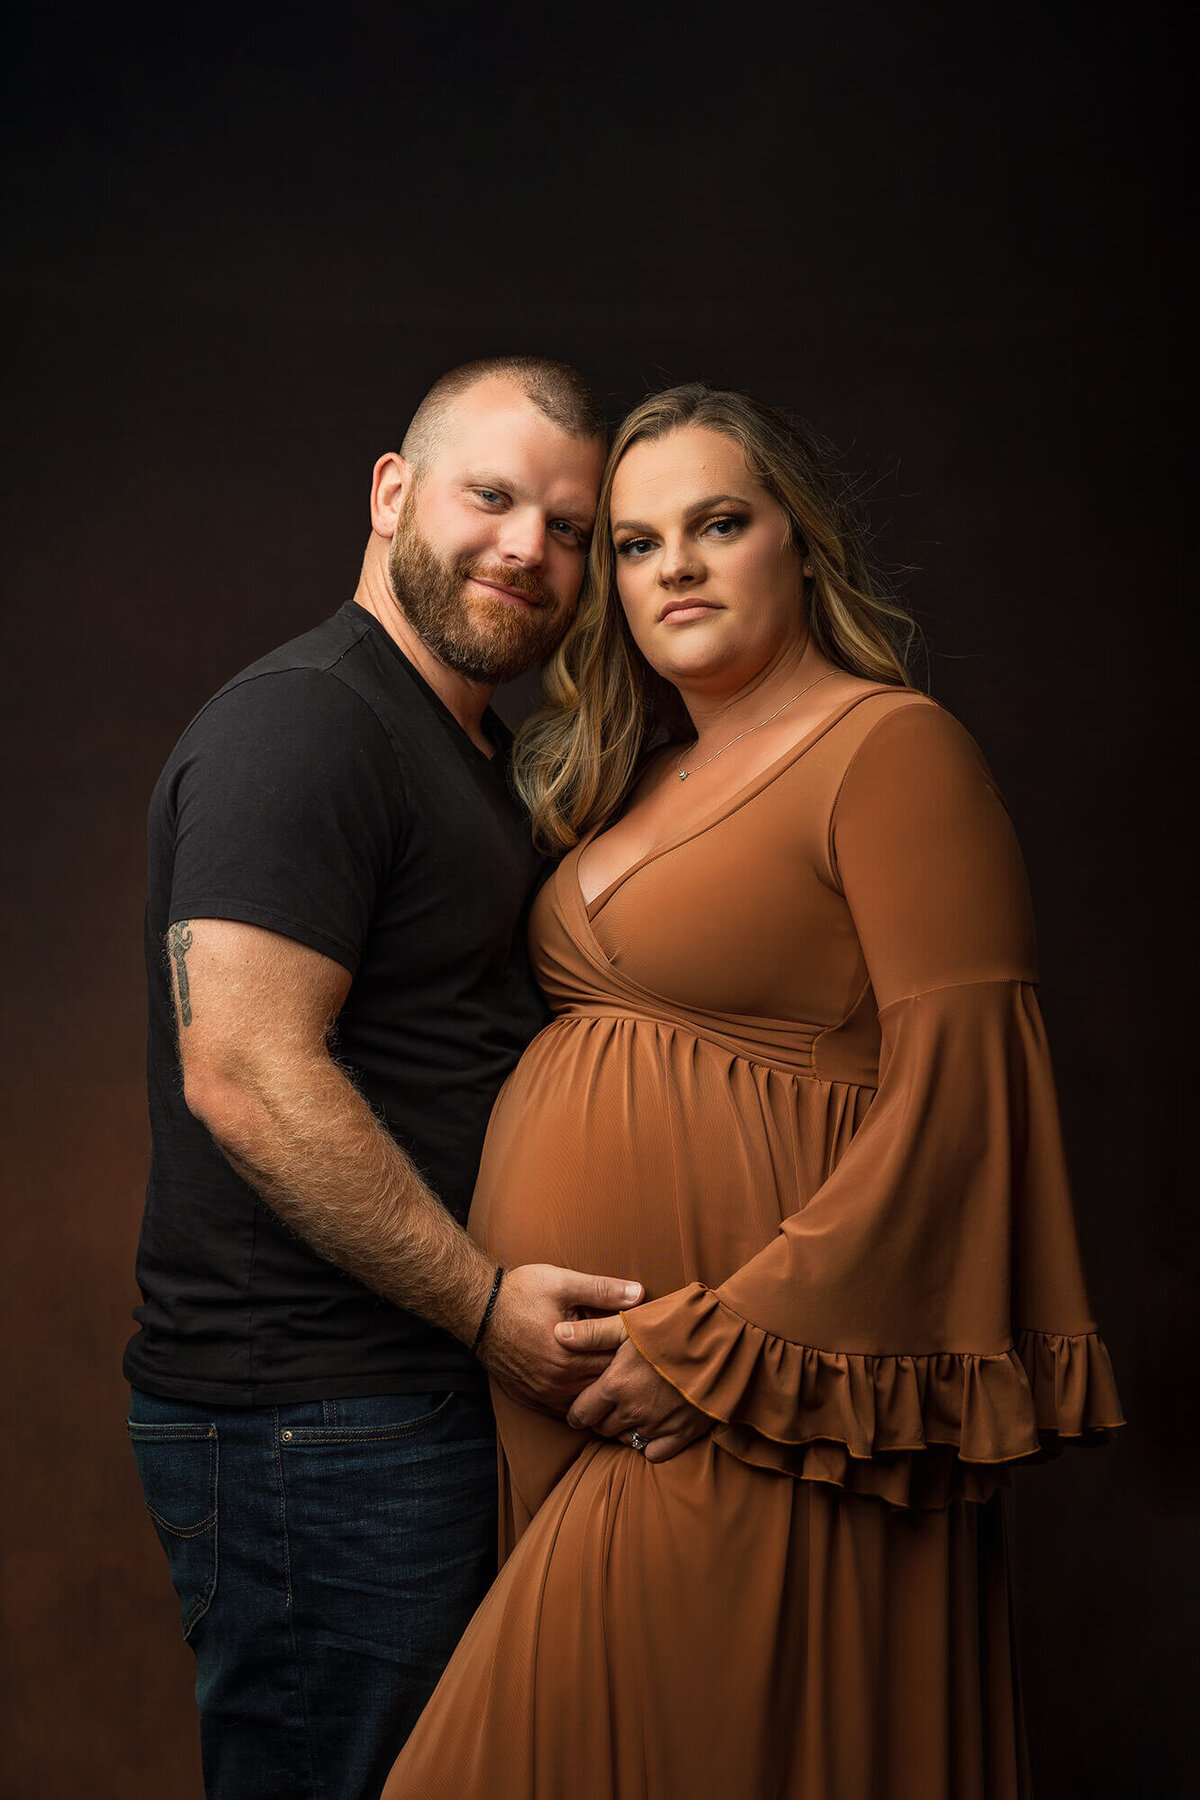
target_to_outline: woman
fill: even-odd
[[[645,401],[618,432],[601,495],[589,594],[549,676],[550,705],[522,733],[518,772],[542,842],[568,852],[538,899],[531,928],[539,976],[558,1014],[511,1076],[493,1115],[471,1221],[497,1259],[630,1270],[648,1297],[622,1317],[629,1339],[564,1424],[497,1394],[507,1561],[389,1780],[385,1800],[438,1797],[690,1800],[1005,1800],[1028,1792],[1010,1627],[1002,1508],[1007,1466],[1058,1440],[1101,1436],[1121,1421],[1117,1396],[1084,1293],[1038,1005],[1026,878],[1004,806],[968,734],[909,683],[892,635],[903,616],[873,595],[853,530],[815,451],[787,422],[745,397],[688,386]],[[558,1331],[581,1349],[614,1325],[583,1321]],[[656,725],[670,741],[643,761]]]

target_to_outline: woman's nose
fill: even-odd
[[[689,584],[697,579],[700,572],[698,562],[688,545],[681,543],[665,547],[659,566],[659,581],[666,586],[677,586]]]

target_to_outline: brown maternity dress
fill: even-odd
[[[557,1012],[510,1077],[491,1119],[471,1227],[505,1265],[536,1261],[639,1277],[649,1297],[624,1317],[638,1351],[715,1422],[712,1433],[663,1465],[495,1395],[502,1447],[503,1566],[390,1778],[385,1800],[1007,1800],[1029,1793],[1013,1656],[1003,1514],[1006,1467],[1062,1439],[1100,1438],[1122,1418],[1107,1357],[1088,1311],[1037,997],[1030,909],[1019,852],[1004,805],[972,740],[944,710],[912,691],[858,693],[706,821],[644,858],[585,906],[572,851],[538,898],[532,925],[537,972]]]

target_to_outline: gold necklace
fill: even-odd
[[[821,682],[839,671],[831,669],[799,691],[766,719],[740,733],[693,770],[685,770],[682,766],[683,758],[692,746],[688,746],[681,752],[676,764],[676,773],[681,781],[688,779],[690,774],[699,772],[734,744],[771,722],[806,693]]]

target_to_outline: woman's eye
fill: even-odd
[[[624,540],[615,545],[617,555],[624,557],[639,557],[646,553],[651,547],[650,540],[643,538]]]
[[[744,518],[731,515],[723,515],[710,520],[705,530],[714,534],[719,538],[725,538],[731,536],[746,523]]]

